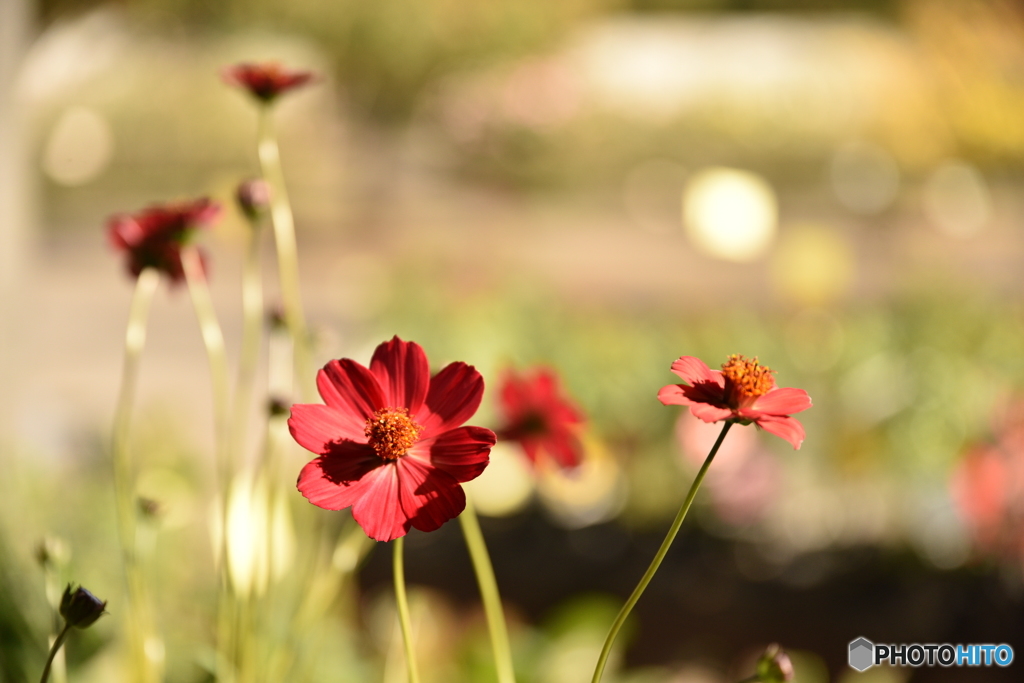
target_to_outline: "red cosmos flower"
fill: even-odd
[[[292,406],[289,429],[301,446],[319,455],[302,469],[296,487],[312,504],[335,511],[351,506],[353,516],[370,538],[387,542],[406,534],[411,527],[430,532],[461,513],[467,502],[460,483],[474,479],[485,469],[496,437],[489,429],[461,425],[477,411],[485,387],[481,376],[473,367],[461,362],[451,363],[431,378],[426,355],[420,345],[395,338],[378,346],[368,368],[350,359],[332,360],[317,375],[317,387],[326,404],[299,404]]]
[[[708,423],[725,420],[742,424],[752,423],[790,442],[798,450],[806,434],[801,423],[789,415],[808,409],[812,404],[810,398],[803,389],[776,387],[772,370],[759,364],[756,357],[752,360],[740,355],[731,355],[720,371],[710,370],[706,364],[694,357],[684,356],[675,361],[670,369],[687,384],[665,386],[658,393],[659,400],[665,405],[687,405],[693,415]]]
[[[129,272],[136,277],[147,267],[155,268],[169,277],[173,283],[180,282],[184,277],[181,261],[181,248],[188,240],[196,229],[212,222],[219,214],[220,206],[206,197],[189,202],[151,206],[136,214],[114,216],[108,220],[108,236],[114,247],[125,252]]]
[[[291,71],[274,62],[265,63],[242,63],[228,68],[223,71],[223,77],[226,82],[246,89],[258,100],[264,103],[271,103],[281,94],[301,86],[312,80],[314,73],[307,71]]]
[[[535,465],[541,452],[551,457],[563,468],[574,468],[581,463],[583,451],[577,430],[583,421],[582,413],[561,391],[558,378],[554,371],[548,368],[538,368],[531,374],[518,375],[512,371],[506,372],[500,392],[500,407],[507,425],[498,431],[500,438],[516,441],[521,445],[528,459]]]

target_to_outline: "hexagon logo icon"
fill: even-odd
[[[854,669],[860,672],[864,671],[873,665],[873,656],[874,644],[865,638],[860,637],[849,643],[849,665]]]

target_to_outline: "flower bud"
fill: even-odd
[[[264,216],[268,212],[270,204],[270,189],[267,183],[260,179],[252,179],[241,182],[236,191],[236,200],[240,209],[251,222],[255,222]]]
[[[86,628],[94,623],[105,611],[106,602],[100,600],[90,592],[81,586],[73,589],[72,584],[68,584],[62,596],[59,611],[68,624],[80,629]]]
[[[785,683],[793,679],[794,672],[791,660],[778,644],[772,643],[758,660],[756,671],[758,679],[762,683]]]
[[[267,407],[269,416],[272,417],[278,417],[288,415],[290,414],[291,403],[286,399],[279,397],[271,397],[268,401]]]

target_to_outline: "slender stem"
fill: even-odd
[[[261,274],[261,231],[258,219],[250,223],[249,241],[243,266],[242,287],[243,329],[234,404],[234,412],[232,430],[232,451],[236,457],[242,457],[246,450],[247,419],[250,412],[260,348],[263,312],[263,292]]]
[[[404,551],[404,537],[400,537],[394,540],[393,555],[393,569],[396,601],[403,639],[407,666],[409,683],[419,683],[419,678],[415,658],[412,636],[411,622],[406,592],[403,555]]]
[[[277,140],[272,125],[270,106],[260,107],[258,126],[258,155],[264,180],[271,188],[271,218],[278,258],[278,268],[286,322],[294,342],[295,368],[300,379],[303,397],[310,401],[315,395],[308,336],[301,298],[296,240],[293,215],[287,193]]]
[[[160,280],[159,270],[147,267],[138,275],[130,308],[126,332],[121,381],[112,434],[112,455],[118,531],[127,588],[127,611],[130,649],[137,675],[144,681],[156,681],[157,675],[145,650],[145,642],[150,636],[151,626],[144,594],[144,585],[138,561],[136,545],[136,510],[134,502],[134,479],[129,447],[129,438],[140,359],[146,342],[149,309]]]
[[[58,635],[50,649],[49,654],[39,683],[47,683],[49,676],[52,664],[57,653],[64,643],[71,628],[70,624],[66,622],[64,627]]]
[[[497,675],[499,683],[515,683],[515,677],[510,644],[500,596],[492,565],[472,500],[467,494],[466,508],[459,518],[477,579],[490,634]]]
[[[199,254],[195,247],[187,246],[181,250],[181,261],[206,351],[210,368],[213,396],[216,463],[219,488],[219,509],[217,513],[221,528],[219,548],[221,589],[218,602],[218,614],[219,646],[222,657],[218,665],[218,681],[233,681],[237,670],[235,654],[237,627],[235,598],[230,593],[228,545],[228,506],[232,475],[234,470],[229,429],[229,383],[225,344]],[[220,662],[229,667],[226,671],[220,671]]]
[[[649,567],[615,619],[611,627],[599,657],[591,683],[599,683],[616,637],[631,611],[656,573],[674,540],[705,476],[726,435],[733,423],[726,422],[711,450],[697,474],[684,502],[672,523],[667,534]]]

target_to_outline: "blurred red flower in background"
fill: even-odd
[[[540,367],[529,373],[518,374],[511,370],[505,374],[500,392],[500,407],[506,425],[498,431],[499,438],[518,442],[531,462],[536,465],[541,454],[551,457],[561,468],[574,468],[580,464],[583,456],[583,448],[579,436],[579,429],[583,421],[582,413],[562,392],[557,374],[550,368]]]
[[[302,469],[296,487],[310,502],[324,509],[337,510],[352,506],[352,515],[370,538],[387,542],[404,535],[412,528],[431,532],[463,511],[467,502],[460,484],[478,477],[487,466],[496,435],[486,428],[461,425],[475,413],[483,396],[484,380],[473,367],[461,362],[451,363],[431,378],[427,358],[420,345],[395,338],[378,346],[368,368],[350,359],[332,360],[317,375],[317,387],[326,404],[295,404],[288,424],[293,437],[303,447],[319,455]]]
[[[113,216],[108,222],[108,237],[115,248],[126,253],[128,271],[136,277],[146,268],[154,268],[169,277],[172,283],[179,283],[184,277],[181,259],[181,248],[191,237],[195,230],[214,221],[220,213],[219,205],[205,197],[194,201],[150,206],[137,214],[122,214]]]
[[[223,71],[223,78],[227,83],[241,87],[245,89],[258,100],[265,103],[271,103],[281,94],[301,86],[311,81],[313,77],[313,73],[309,71],[289,70],[274,62],[265,63],[243,63],[227,68]]]
[[[952,472],[950,483],[951,494],[978,551],[990,555],[1013,560],[1024,564],[1024,401],[1008,402],[1003,411],[995,417],[993,427],[994,441],[972,445]]]
[[[798,450],[805,436],[802,424],[789,415],[810,408],[812,404],[809,395],[802,389],[776,387],[772,369],[759,365],[757,358],[749,359],[741,355],[731,355],[720,371],[710,370],[706,364],[694,357],[685,356],[678,359],[671,366],[672,372],[682,378],[686,384],[665,386],[658,393],[659,400],[665,405],[687,405],[694,416],[709,423],[725,420],[742,424],[752,423],[790,442]]]

